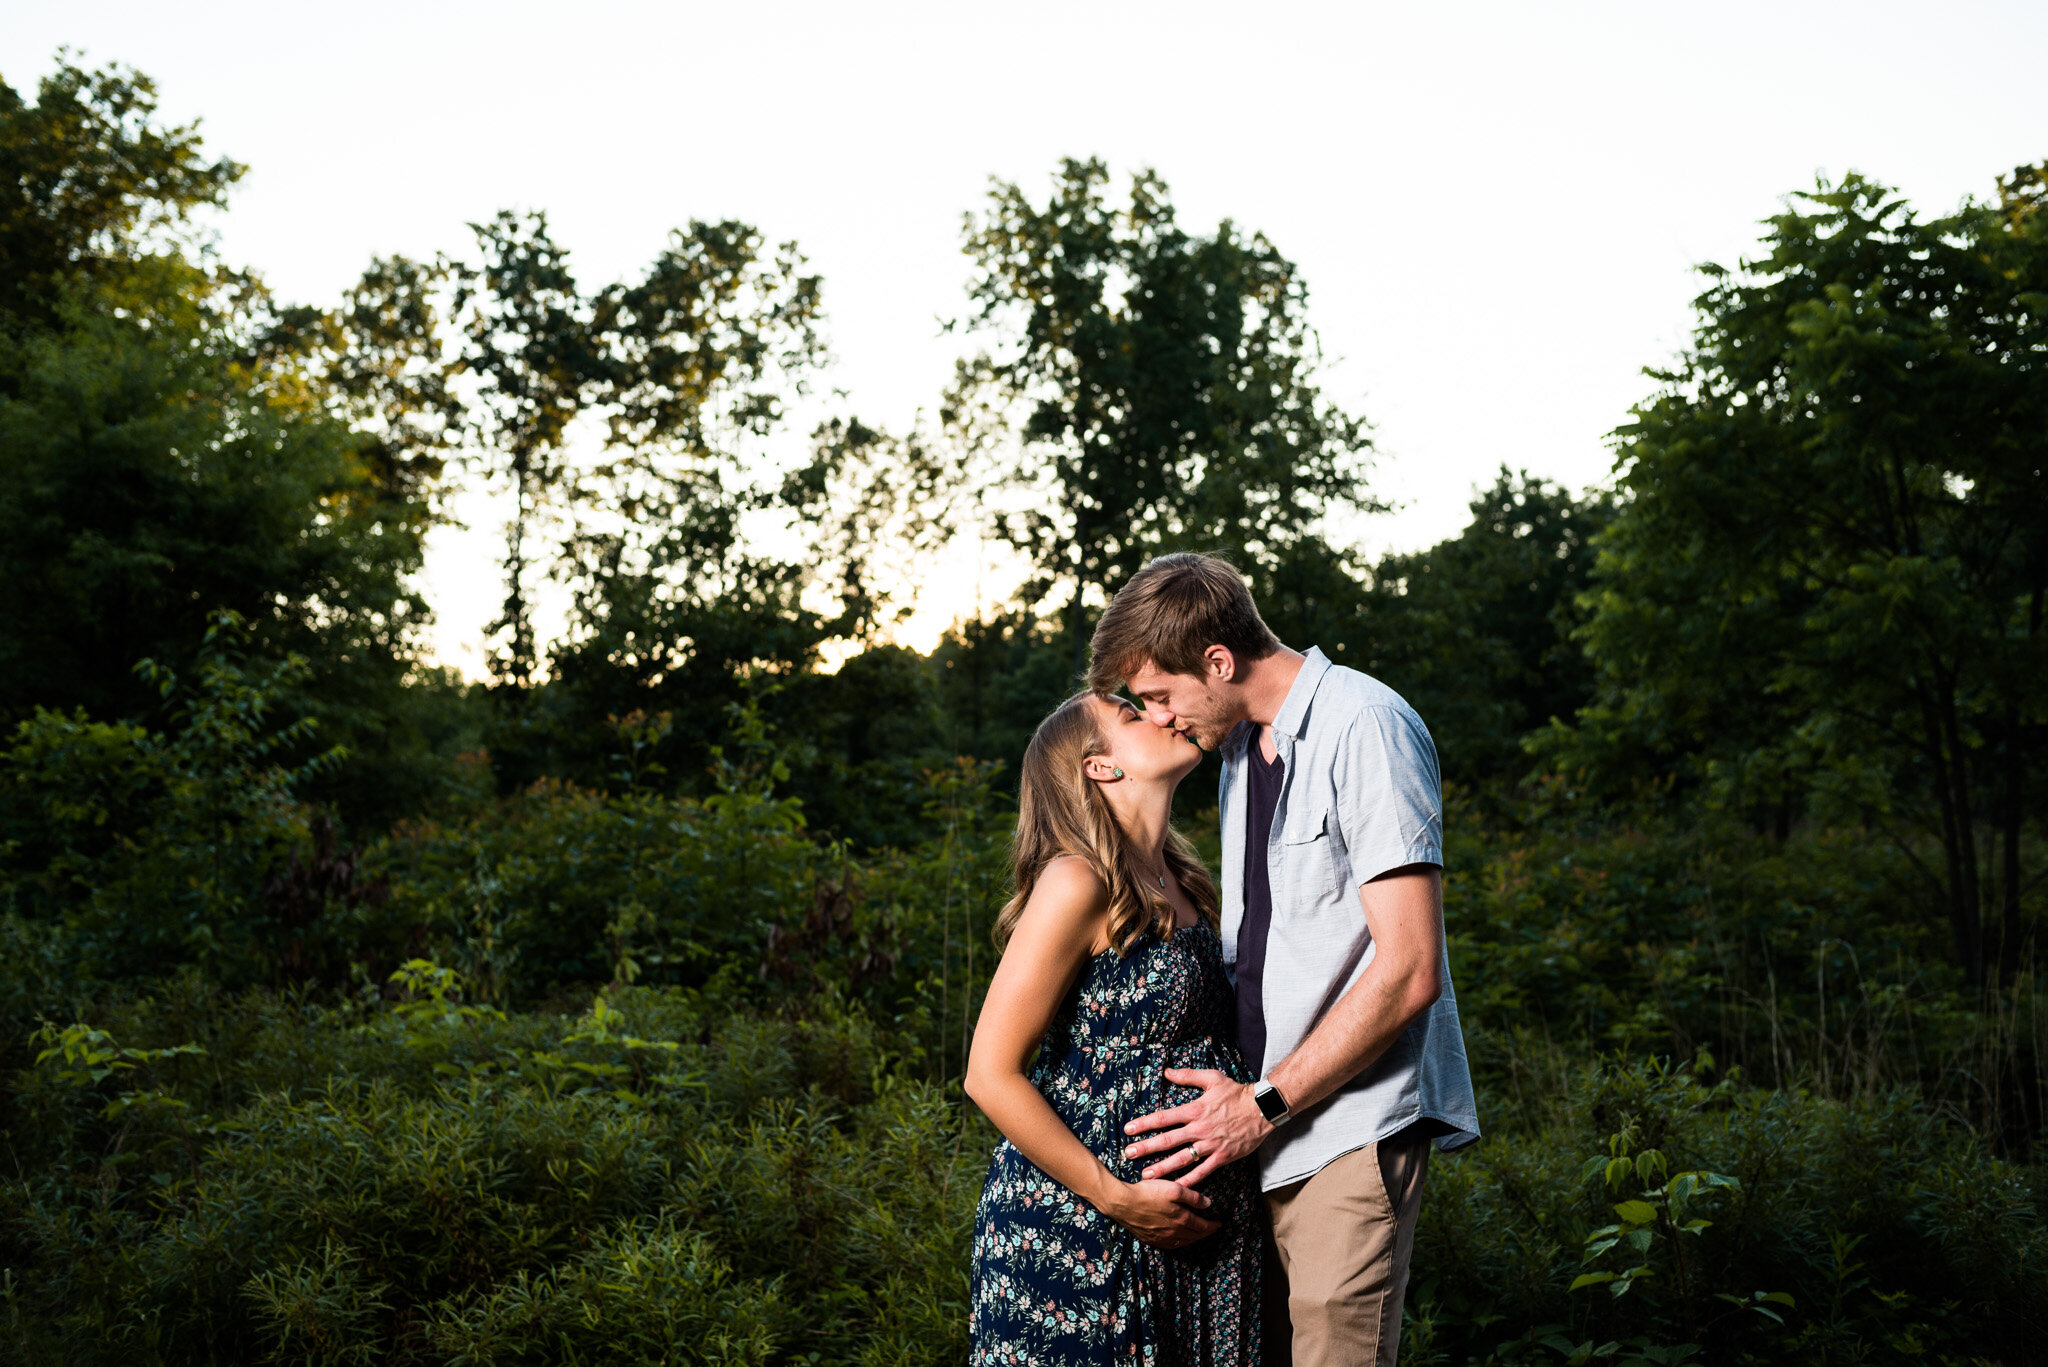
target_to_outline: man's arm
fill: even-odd
[[[1373,1064],[1440,997],[1443,936],[1441,868],[1433,865],[1413,865],[1393,870],[1360,889],[1365,918],[1377,946],[1373,962],[1294,1052],[1267,1074],[1294,1111],[1300,1111],[1320,1101]]]
[[[1376,947],[1373,959],[1359,979],[1324,1016],[1298,1048],[1266,1075],[1295,1113],[1307,1110],[1372,1065],[1440,997],[1443,947],[1442,869],[1434,864],[1411,864],[1387,872],[1360,887],[1361,905]],[[1169,1154],[1143,1172],[1145,1178],[1169,1177],[1192,1186],[1220,1166],[1252,1154],[1274,1128],[1259,1111],[1249,1087],[1216,1070],[1167,1069],[1167,1080],[1204,1089],[1198,1100],[1136,1119],[1125,1127],[1128,1134],[1159,1132],[1126,1148],[1129,1157]],[[1182,1176],[1176,1173],[1194,1161],[1198,1149],[1201,1164]]]

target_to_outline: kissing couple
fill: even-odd
[[[973,1039],[966,1090],[1004,1135],[988,1170],[974,1225],[970,1332],[973,1367],[1355,1367],[1396,1364],[1407,1273],[1431,1146],[1454,1150],[1480,1135],[1443,935],[1440,779],[1434,745],[1419,716],[1396,692],[1365,674],[1283,646],[1264,623],[1242,576],[1217,557],[1178,553],[1150,561],[1114,597],[1094,633],[1088,686],[1041,722],[1024,756],[1013,854],[1015,893],[997,919],[998,962]],[[1170,818],[1173,793],[1207,749],[1221,749],[1222,893]]]

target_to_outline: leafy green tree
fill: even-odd
[[[1164,182],[1150,171],[1133,176],[1128,204],[1112,207],[1103,163],[1068,159],[1043,205],[1014,184],[996,183],[983,216],[966,220],[967,252],[976,265],[969,326],[995,335],[997,347],[962,363],[948,402],[949,419],[971,447],[1002,442],[1013,428],[1022,445],[1009,479],[1031,493],[1030,506],[1001,520],[1004,535],[1033,558],[1039,575],[1025,593],[1033,602],[1066,588],[1065,618],[1078,670],[1091,595],[1108,595],[1148,557],[1173,548],[1217,549],[1262,566],[1313,540],[1314,524],[1335,506],[1377,507],[1362,491],[1365,423],[1328,402],[1316,385],[1317,343],[1306,321],[1307,292],[1297,268],[1261,235],[1246,236],[1227,220],[1210,236],[1191,235],[1179,226]]]
[[[1949,922],[1956,962],[1972,986],[1987,979],[1986,919],[1999,926],[2004,971],[2016,970],[2024,950],[2022,900],[2031,876],[2027,831],[2042,813],[2041,766],[2048,729],[2048,637],[2042,632],[2048,561],[2048,215],[2042,212],[2042,170],[2032,167],[2004,183],[2001,199],[1923,222],[1893,192],[1860,177],[1826,183],[1771,220],[1763,255],[1736,272],[1710,266],[1694,344],[1620,434],[1621,507],[1601,546],[1585,643],[1600,672],[1600,699],[1554,746],[1565,764],[1704,778],[1724,801],[1785,816],[1807,808],[1847,816],[1898,845]]]
[[[459,407],[451,384],[459,368],[441,305],[451,275],[447,264],[394,257],[374,260],[336,309],[280,305],[266,297],[258,342],[263,354],[291,356],[316,383],[330,412],[350,425],[357,437],[357,454],[379,486],[429,504],[439,495],[448,456],[460,433],[451,423]]]
[[[507,635],[493,668],[520,687],[530,683],[540,660],[531,617],[529,578],[536,566],[550,568],[576,587],[581,631],[602,635],[601,618],[624,597],[691,597],[732,587],[704,583],[707,567],[729,565],[738,517],[762,498],[736,466],[741,445],[779,423],[785,394],[823,354],[818,337],[819,283],[790,243],[771,253],[756,229],[738,222],[696,223],[676,232],[641,280],[583,292],[543,216],[505,213],[475,226],[481,259],[448,267],[455,287],[447,306],[463,341],[455,363],[467,382],[449,389],[449,422],[490,479],[504,484],[515,500],[507,531],[505,608],[493,630]],[[550,514],[563,526],[556,555],[534,539]],[[575,440],[585,427],[601,458],[578,462]]]
[[[60,53],[57,68],[40,82],[34,103],[0,80],[0,316],[11,330],[56,324],[67,284],[117,271],[134,257],[189,238],[193,210],[220,205],[245,168],[225,159],[207,161],[196,123],[168,128],[157,122],[155,88],[148,78],[118,65],[87,72]]]
[[[1523,736],[1557,718],[1569,719],[1592,698],[1592,669],[1571,633],[1582,618],[1575,599],[1586,586],[1593,558],[1591,540],[1612,513],[1600,492],[1577,498],[1553,482],[1503,468],[1492,486],[1473,497],[1470,522],[1460,534],[1422,551],[1391,554],[1368,566],[1323,553],[1291,555],[1256,577],[1263,612],[1285,641],[1320,644],[1332,658],[1374,674],[1407,697],[1429,725],[1449,778],[1468,783],[1517,777],[1529,764],[1520,747]]]
[[[722,735],[724,710],[751,697],[751,678],[765,674],[784,684],[766,704],[778,725],[811,741],[811,760],[797,765],[795,783],[824,829],[868,845],[902,835],[924,801],[914,776],[919,765],[951,759],[936,749],[926,682],[899,653],[883,647],[848,662],[846,679],[814,673],[826,641],[870,641],[886,610],[881,569],[902,572],[912,555],[935,548],[951,531],[958,487],[944,461],[920,437],[897,438],[854,420],[834,420],[814,431],[812,458],[774,486],[751,484],[709,452],[696,468],[704,483],[689,506],[637,512],[633,521],[579,539],[572,634],[552,651],[550,682],[500,734],[497,747],[508,777],[548,773],[596,783],[611,719],[633,711],[668,712],[676,719],[660,745],[661,761],[677,787],[701,791],[710,749]],[[805,553],[789,560],[763,554],[742,535],[741,517],[749,513],[779,515],[801,528]],[[869,731],[907,728],[923,738],[909,749],[864,741]],[[863,700],[851,681],[872,666],[883,691]]]
[[[436,462],[368,424],[373,409],[389,408],[366,378],[352,391],[341,377],[413,370],[400,327],[375,327],[377,310],[360,290],[346,328],[312,311],[279,307],[258,280],[216,264],[194,232],[193,212],[219,202],[240,168],[206,160],[195,128],[160,128],[149,82],[119,69],[87,74],[67,64],[45,81],[35,106],[6,91],[0,125],[16,198],[0,232],[11,292],[0,332],[0,721],[17,721],[38,706],[108,719],[149,717],[159,701],[129,670],[140,655],[181,671],[191,664],[216,608],[244,618],[266,656],[304,655],[311,666],[290,706],[321,716],[329,740],[347,743],[359,758],[321,781],[354,815],[390,815],[435,787],[427,757],[446,689],[406,687],[425,606],[413,589]]]
[[[1056,624],[1039,619],[1023,608],[963,620],[945,633],[929,657],[939,701],[944,744],[955,751],[1005,763],[1002,781],[1013,789],[1022,756],[1037,725],[1074,690],[1070,644]]]
[[[0,402],[0,631],[0,713],[17,718],[36,704],[122,718],[147,712],[153,700],[128,671],[138,654],[181,667],[197,647],[211,610],[231,608],[253,623],[269,650],[306,654],[339,708],[389,703],[410,661],[409,633],[426,611],[408,581],[418,566],[425,512],[418,502],[380,485],[359,458],[355,434],[331,415],[295,368],[256,359],[241,332],[248,315],[205,274],[172,257],[140,262],[115,288],[74,286],[58,310],[59,323],[21,338],[0,361],[11,391]]]
[[[473,378],[476,399],[458,406],[455,417],[470,445],[488,454],[486,471],[508,485],[515,505],[507,524],[505,563],[507,594],[502,612],[489,631],[508,633],[507,645],[492,665],[502,676],[522,686],[530,681],[539,659],[527,590],[534,520],[570,476],[565,455],[571,427],[600,379],[589,309],[568,266],[567,253],[551,240],[544,215],[519,216],[503,211],[490,223],[472,225],[483,255],[482,263],[458,270],[462,285],[452,307],[464,337],[460,367]]]

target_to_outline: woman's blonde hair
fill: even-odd
[[[1015,893],[997,917],[993,936],[999,948],[1006,944],[1047,863],[1068,854],[1084,860],[1109,891],[1109,940],[1120,957],[1152,930],[1169,940],[1174,932],[1174,911],[1163,892],[1134,859],[1131,842],[1117,820],[1101,784],[1085,776],[1085,760],[1108,752],[1090,703],[1111,700],[1086,690],[1068,699],[1039,725],[1025,753],[1020,772],[1019,812],[1012,852]],[[1176,831],[1168,830],[1163,860],[1203,919],[1213,928],[1218,922],[1218,899],[1213,880],[1187,840]]]

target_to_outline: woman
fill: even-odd
[[[1234,1044],[1234,1001],[1219,950],[1216,888],[1189,845],[1169,826],[1172,792],[1202,758],[1197,745],[1147,721],[1126,701],[1082,693],[1043,721],[1024,755],[1014,857],[1016,894],[999,915],[995,937],[1004,951],[983,1007],[969,1062],[966,1090],[1006,1137],[992,1160],[975,1222],[970,1336],[975,1367],[1070,1367],[1110,1363],[1149,1367],[1257,1367],[1260,1236],[1255,1173],[1249,1163],[1220,1169],[1194,1189],[1170,1180],[1146,1180],[1123,1154],[1125,1122],[1199,1095],[1163,1079],[1166,1068],[1212,1068],[1249,1081]]]

